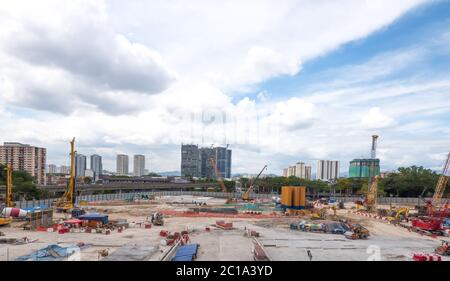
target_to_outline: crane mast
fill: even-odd
[[[376,159],[376,153],[377,145],[377,141],[379,136],[377,135],[372,135],[372,140],[371,153],[371,157],[372,159]]]
[[[5,168],[4,167],[6,174],[6,186],[5,203],[6,207],[14,207],[15,205],[13,198],[12,188],[13,184],[12,176],[13,170],[10,164],[7,164]]]
[[[377,210],[377,202],[378,190],[378,186],[379,176],[375,176],[372,181],[369,187],[368,186],[367,203],[367,210],[370,212],[376,212]]]
[[[375,167],[373,161],[370,166],[368,168],[368,191],[366,199],[367,205],[367,210],[370,212],[376,212],[377,210],[377,196],[379,176],[375,176]],[[372,135],[371,155],[371,159],[376,159],[377,142],[379,137],[378,135]]]
[[[223,192],[227,192],[225,185],[223,181],[223,179],[219,170],[217,166],[217,164],[215,160],[211,156],[210,161],[211,165],[213,166],[217,181],[218,181],[221,187],[222,191]]]
[[[433,196],[432,203],[433,206],[438,206],[443,195],[448,182],[448,178],[446,175],[448,171],[450,164],[450,152],[449,152],[441,174],[438,180],[438,182],[436,186],[435,192]]]
[[[63,211],[66,211],[74,208],[75,202],[75,152],[75,139],[74,137],[70,143],[71,147],[70,160],[71,158],[70,171],[70,175],[69,179],[68,188],[65,192],[63,196],[59,201],[56,206]]]

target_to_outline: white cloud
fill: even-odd
[[[314,104],[305,101],[298,98],[292,98],[285,102],[278,102],[275,107],[273,111],[264,121],[276,126],[280,126],[288,130],[294,130],[304,128],[311,126],[316,118],[316,112]]]
[[[242,64],[232,71],[232,75],[228,74],[224,76],[218,75],[211,75],[214,82],[226,88],[230,87],[245,91],[247,85],[253,85],[261,81],[283,75],[295,75],[301,70],[301,63],[299,58],[289,57],[266,47],[256,46],[252,46],[249,50]]]
[[[374,108],[370,108],[369,112],[365,115],[362,118],[361,122],[364,127],[371,129],[377,129],[386,128],[391,126],[395,124],[395,123],[394,119],[382,113],[380,108],[376,107],[372,107]]]
[[[244,90],[256,83],[278,75],[293,75],[299,71],[301,61],[306,61],[322,55],[345,43],[365,37],[375,31],[388,25],[405,13],[426,1],[416,0],[380,1],[375,4],[371,1],[346,0],[342,1],[305,1],[289,0],[285,1],[259,0],[242,1],[236,0],[217,2],[206,0],[199,0],[187,3],[181,0],[173,1],[154,1],[150,2],[134,1],[125,5],[120,1],[112,1],[106,6],[110,15],[109,22],[124,35],[131,32],[144,43],[159,52],[183,76],[191,76],[204,79],[210,78],[219,86],[228,89]],[[265,68],[257,67],[264,64]]]
[[[128,101],[138,98],[137,94],[154,94],[165,90],[177,75],[167,65],[159,54],[142,44],[130,42],[125,36],[117,33],[108,25],[103,3],[99,1],[87,2],[82,1],[67,3],[59,1],[19,4],[15,1],[8,2],[0,7],[2,31],[0,33],[0,73],[5,79],[14,84],[14,96],[12,100],[15,104],[36,109],[67,113],[85,104],[112,114],[119,114],[133,110],[140,110],[138,105],[123,105],[122,96],[126,92]],[[67,100],[67,106],[56,106]]]
[[[316,98],[294,93],[296,97],[288,99],[271,94],[268,100],[263,88],[256,100],[241,96],[232,96],[233,92],[257,88],[259,84],[275,77],[298,75],[304,62],[316,58],[346,43],[363,38],[388,25],[424,1],[338,1],[220,1],[192,1],[107,1],[77,1],[68,3],[59,1],[41,1],[34,3],[10,1],[0,7],[0,121],[0,141],[15,140],[48,147],[49,161],[59,164],[67,160],[67,140],[76,135],[80,152],[87,154],[97,152],[103,154],[108,168],[112,170],[115,153],[148,153],[154,162],[153,171],[179,170],[179,143],[192,142],[205,145],[232,143],[234,172],[255,171],[266,162],[275,173],[292,160],[313,160],[319,157],[329,157],[346,161],[350,154],[367,153],[371,130],[381,123],[393,125],[397,108],[387,106],[365,112],[364,99],[374,100],[378,94],[399,94],[400,89],[387,85],[364,96],[360,92],[368,89],[346,84],[344,89],[323,89]],[[370,80],[392,73],[415,56],[402,56],[389,67],[380,61],[373,61],[370,67],[348,68]],[[16,113],[1,111],[2,106],[14,111],[12,106],[21,107]],[[437,87],[431,86],[423,92],[435,93]],[[423,111],[432,104],[423,102]],[[349,142],[355,149],[348,152]],[[347,80],[341,73],[335,77]],[[342,99],[340,95],[354,97]]]

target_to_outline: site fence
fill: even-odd
[[[188,191],[144,191],[142,192],[129,192],[89,195],[76,196],[76,203],[83,201],[95,202],[98,201],[127,200],[131,200],[141,198],[148,196],[178,196],[185,195],[222,198],[241,198],[243,193],[236,192],[232,193],[216,192]],[[379,197],[377,202],[384,205],[389,204],[396,204],[412,206],[417,205],[424,205],[424,200],[417,198],[384,197],[383,197]],[[43,208],[52,206],[52,204],[56,199],[52,198],[50,199],[19,201],[16,202],[16,207],[24,209],[29,209],[39,207]],[[279,197],[279,194],[257,193],[250,193],[250,199],[270,199],[273,197]],[[338,201],[351,202],[364,199],[362,196],[335,196],[337,197],[330,196]],[[442,204],[446,203],[449,199],[441,199]],[[426,201],[432,198],[425,198]]]

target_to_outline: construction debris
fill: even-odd
[[[19,239],[17,238],[1,238],[0,240],[0,244],[4,244],[21,245],[35,242],[38,240],[36,239],[30,239],[26,237],[24,237]]]
[[[150,259],[158,250],[158,246],[148,246],[126,245],[119,248],[110,254],[107,250],[102,253],[107,255],[106,256],[102,255],[103,258],[102,261],[145,261]]]
[[[221,220],[220,221],[216,221],[216,225],[217,227],[225,230],[229,230],[233,229],[233,223],[230,222],[226,223],[225,221]]]

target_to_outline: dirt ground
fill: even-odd
[[[84,207],[89,212],[100,212],[108,214],[110,219],[125,219],[133,225],[121,233],[113,232],[109,235],[96,233],[67,233],[27,231],[23,230],[20,222],[0,229],[6,235],[0,238],[26,238],[37,241],[22,245],[0,244],[0,260],[13,260],[20,256],[30,254],[51,244],[72,245],[81,242],[89,246],[81,250],[81,260],[97,261],[102,259],[98,252],[107,249],[111,256],[120,247],[122,251],[129,246],[145,249],[152,248],[156,251],[141,254],[143,260],[160,260],[170,247],[161,245],[160,230],[167,230],[172,232],[188,230],[191,242],[200,244],[197,260],[236,261],[253,261],[252,238],[244,237],[245,229],[256,230],[260,235],[259,240],[265,247],[268,254],[272,260],[309,260],[307,253],[309,249],[313,260],[411,260],[412,254],[417,252],[432,253],[436,247],[440,245],[440,239],[449,241],[449,238],[431,238],[377,220],[359,216],[344,210],[338,210],[337,216],[350,219],[368,228],[371,234],[368,240],[348,240],[342,235],[305,232],[289,229],[289,224],[301,219],[285,217],[270,219],[261,219],[223,218],[228,222],[233,222],[234,230],[223,230],[215,227],[215,222],[220,218],[200,217],[165,217],[165,226],[153,226],[148,229],[138,225],[149,220],[147,219],[154,211],[169,210],[186,210],[190,207],[197,206],[192,203],[206,202],[210,206],[220,206],[224,204],[224,199],[204,198],[195,198],[191,196],[158,198],[154,201],[130,202],[106,202]],[[62,214],[55,214],[55,218],[62,220],[69,217]],[[443,260],[450,260],[447,256]],[[210,231],[205,230],[208,226]]]

